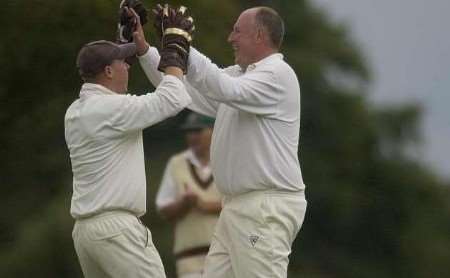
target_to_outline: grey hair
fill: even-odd
[[[267,7],[258,7],[255,17],[256,24],[260,27],[265,29],[269,36],[270,41],[275,48],[279,49],[282,45],[285,32],[284,21],[274,9]]]

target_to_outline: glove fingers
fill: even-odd
[[[152,9],[152,10],[155,16],[161,16],[163,9],[163,7],[159,4],[158,3],[154,9]]]
[[[177,11],[177,13],[181,13],[179,14],[184,15],[187,9],[185,6],[180,6]]]
[[[163,10],[163,17],[169,17],[169,5],[167,4],[165,4]]]
[[[137,7],[136,7],[134,8],[133,8],[139,16],[141,24],[143,25],[147,23],[148,20],[147,15],[148,15],[147,11],[144,7],[137,9]]]
[[[136,28],[137,20],[143,25],[148,21],[148,13],[143,3],[139,0],[121,0],[119,7],[119,20],[118,33],[117,37],[119,42],[123,43],[132,41],[132,34]],[[132,14],[130,9],[135,10]],[[134,13],[138,15],[135,19]]]
[[[160,18],[156,17],[154,18],[160,24],[162,32],[162,41],[161,58],[158,68],[161,72],[166,66],[175,66],[181,68],[185,74],[187,70],[187,62],[188,60],[190,43],[192,39],[191,34],[194,29],[192,17],[188,16],[187,8],[185,6],[175,7],[171,7],[166,4],[160,14]],[[159,12],[157,8],[155,12]]]
[[[187,18],[186,19],[187,23],[190,25],[187,26],[191,25],[191,27],[188,31],[190,30],[191,32],[195,30],[195,25],[193,23],[194,21],[192,17],[190,16]]]
[[[176,14],[177,12],[172,8],[170,8],[169,11],[169,17],[172,17],[170,18],[175,19],[176,18]]]

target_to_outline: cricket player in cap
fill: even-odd
[[[153,244],[150,231],[137,219],[146,213],[146,181],[142,135],[142,130],[167,118],[175,115],[189,104],[191,100],[181,80],[184,69],[175,64],[171,64],[172,57],[162,58],[164,75],[161,82],[154,92],[139,96],[126,94],[128,89],[128,74],[129,66],[125,60],[137,54],[138,50],[135,43],[117,44],[105,40],[88,43],[82,47],[77,58],[77,67],[84,83],[77,99],[68,108],[65,117],[65,138],[70,154],[73,176],[73,192],[70,213],[76,221],[73,230],[73,241],[84,276],[89,278],[110,277],[124,278],[165,277],[164,269],[159,255]],[[138,18],[135,17],[134,42],[146,41]],[[170,49],[166,49],[165,53],[170,56]]]
[[[173,222],[175,227],[173,252],[175,257],[178,278],[200,278],[204,268],[205,259],[209,249],[214,229],[218,219],[221,208],[221,196],[215,185],[210,166],[210,149],[211,137],[213,129],[214,119],[195,113],[190,113],[182,127],[185,134],[187,149],[171,157],[165,170],[157,196],[156,205],[160,213],[167,219]]]

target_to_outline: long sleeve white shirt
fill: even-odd
[[[221,194],[234,195],[256,190],[271,190],[298,191],[305,187],[303,181],[297,153],[298,149],[300,122],[300,88],[296,74],[279,53],[271,55],[249,66],[245,72],[237,65],[223,69],[219,68],[195,49],[191,48],[189,59],[189,67],[185,82],[188,92],[194,101],[188,108],[216,118],[211,147],[211,165],[216,184]],[[161,76],[156,69],[159,55],[153,47],[140,59],[142,67],[155,86]]]
[[[138,216],[145,214],[146,210],[146,183],[142,134],[142,130],[167,118],[176,114],[188,105],[191,101],[182,82],[178,78],[168,75],[163,77],[160,85],[154,93],[138,96],[117,94],[98,84],[86,83],[81,88],[79,99],[75,100],[68,109],[65,116],[65,138],[70,154],[73,176],[73,193],[71,205],[71,215],[75,218],[85,217],[110,210],[127,210]]]

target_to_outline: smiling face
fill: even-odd
[[[259,43],[258,38],[258,30],[255,20],[255,16],[256,12],[254,9],[250,9],[243,12],[239,17],[234,25],[233,29],[228,38],[228,41],[231,45],[234,51],[235,63],[245,69],[250,64],[256,62],[257,53],[256,49]]]

